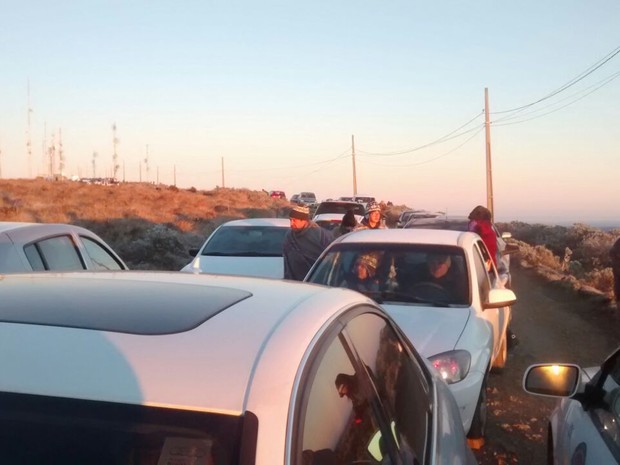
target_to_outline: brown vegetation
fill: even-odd
[[[286,200],[271,199],[266,192],[243,189],[221,188],[205,191],[144,183],[123,183],[116,185],[93,185],[80,182],[14,179],[0,181],[0,221],[17,221],[51,223],[70,223],[86,227],[98,234],[134,269],[178,270],[190,260],[188,249],[199,247],[207,236],[220,224],[231,219],[254,217],[286,217],[291,206]],[[500,230],[511,232],[520,253],[513,258],[513,264],[539,268],[549,279],[581,289],[596,289],[606,297],[611,297],[613,278],[609,264],[608,251],[620,230],[607,232],[581,224],[569,228],[513,222],[499,225]],[[384,210],[388,226],[394,226],[400,213],[408,207],[388,204]],[[566,267],[563,260],[566,246],[571,249],[572,255]]]

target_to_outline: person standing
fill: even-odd
[[[613,245],[609,252],[610,256],[613,274],[614,280],[614,297],[617,309],[620,310],[620,238],[618,238]]]
[[[310,220],[309,210],[308,206],[298,205],[291,210],[289,216],[291,228],[286,235],[283,244],[284,278],[292,280],[302,281],[318,257],[329,244],[333,240],[333,236],[331,232],[319,226]]]
[[[497,237],[494,230],[491,222],[492,216],[491,212],[485,206],[477,205],[470,213],[468,217],[470,221],[468,227],[469,231],[477,233],[482,239],[489,252],[495,266],[497,267],[498,255]]]
[[[367,205],[365,217],[361,221],[359,226],[355,228],[355,230],[370,229],[386,229],[386,227],[382,213],[382,210],[379,204],[375,202],[371,202]]]

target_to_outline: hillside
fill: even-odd
[[[0,181],[0,221],[55,222],[76,224],[94,231],[113,247],[132,269],[177,270],[189,262],[188,249],[199,247],[207,236],[220,224],[231,219],[254,217],[286,217],[291,206],[287,200],[271,199],[265,192],[242,189],[220,188],[207,191],[141,183],[125,183],[107,186],[68,181],[12,179]],[[609,265],[608,250],[620,230],[606,231],[579,224],[568,227],[513,222],[498,224],[500,230],[511,232],[520,252],[513,259],[513,264],[538,268],[548,280],[580,289],[598,290],[603,296],[611,297],[613,278]],[[390,204],[385,211],[387,225],[392,227],[406,206],[394,206]],[[570,248],[572,254],[568,263],[563,261],[566,247]]]

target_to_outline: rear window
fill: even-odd
[[[225,226],[216,230],[211,237],[202,251],[201,255],[206,256],[242,256],[281,257],[284,238],[289,229],[284,227],[246,226]]]
[[[334,202],[321,202],[317,208],[315,215],[332,213],[330,214],[340,214],[344,215],[348,210],[353,210],[356,215],[364,216],[365,212],[365,209],[363,205],[357,203],[353,204]]]
[[[2,463],[15,464],[74,465],[78,464],[101,465],[122,465],[205,464],[230,465],[238,463],[244,417],[210,413],[62,398],[2,393],[0,397],[0,442],[2,446]]]

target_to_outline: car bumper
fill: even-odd
[[[478,371],[471,371],[466,378],[459,382],[448,385],[454,397],[458,406],[465,433],[469,431],[477,404],[485,374]]]

